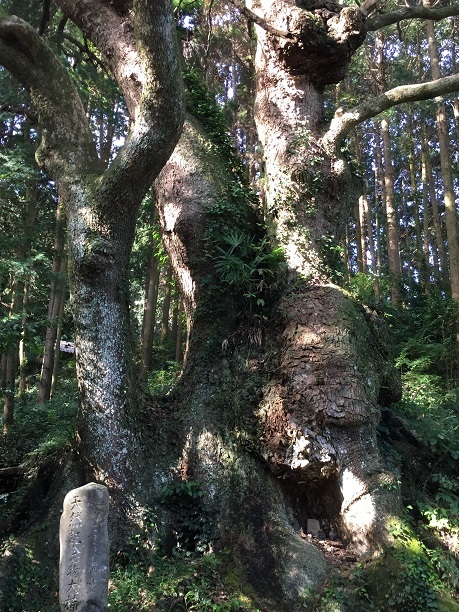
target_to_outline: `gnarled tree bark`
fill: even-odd
[[[398,476],[396,467],[386,465],[378,446],[376,431],[381,407],[400,397],[400,384],[390,362],[389,342],[384,327],[371,312],[358,305],[330,281],[339,242],[358,193],[357,184],[339,151],[342,141],[354,126],[401,102],[423,99],[459,87],[457,75],[426,84],[399,87],[349,111],[338,110],[329,127],[322,122],[322,96],[324,85],[340,82],[352,55],[365,38],[367,28],[365,12],[328,3],[324,5],[303,3],[255,0],[247,7],[235,2],[257,26],[256,87],[255,117],[264,155],[266,173],[264,186],[268,215],[268,230],[275,245],[283,247],[288,267],[288,285],[279,307],[286,318],[269,328],[272,336],[276,335],[278,360],[263,383],[263,398],[252,414],[261,432],[256,454],[283,483],[283,494],[301,499],[304,506],[297,516],[312,515],[335,527],[358,549],[366,549],[386,539],[385,518],[399,507]],[[202,264],[200,234],[205,221],[206,200],[219,198],[219,188],[202,187],[198,193],[190,187],[198,170],[191,157],[196,147],[187,142],[194,127],[190,122],[173,157],[160,176],[158,201],[165,242],[184,293],[193,354],[193,337],[207,338],[199,313],[205,269]],[[206,461],[196,442],[194,468]],[[182,174],[186,165],[190,174]]]

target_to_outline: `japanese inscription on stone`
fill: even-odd
[[[66,495],[60,525],[60,543],[59,598],[61,611],[94,612],[107,610],[109,551],[107,522],[109,503],[109,495],[106,486],[91,483],[73,490]]]

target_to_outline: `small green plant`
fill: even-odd
[[[150,373],[148,380],[148,389],[151,394],[156,396],[165,395],[171,390],[177,381],[177,379],[181,366],[178,362],[169,360],[165,364],[163,368]]]
[[[350,610],[357,612],[367,612],[375,609],[369,599],[366,587],[366,576],[364,570],[364,563],[358,564],[345,576],[339,573],[333,573],[326,583],[319,590],[305,591],[302,598],[302,604],[303,608],[317,612],[344,612]]]
[[[344,286],[356,300],[368,306],[381,308],[381,304],[377,299],[375,293],[375,275],[368,273],[358,273],[351,276]],[[378,276],[378,280],[380,293],[383,296],[387,295],[389,291],[389,285],[387,277],[382,276]]]
[[[57,602],[56,591],[51,588],[47,588],[55,577],[54,572],[55,559],[49,558],[45,550],[36,547],[35,542],[25,544],[11,535],[0,544],[0,558],[8,555],[8,569],[6,575],[2,575],[2,583],[0,587],[0,599],[2,603],[2,609],[6,612],[22,612],[28,610],[42,610],[46,612],[56,612],[60,609]]]
[[[204,492],[199,481],[188,479],[164,486],[160,492],[159,503],[169,511],[174,516],[174,526],[176,541],[175,552],[194,552],[203,553],[209,550],[212,539],[210,514],[203,500]]]
[[[373,597],[384,609],[417,612],[421,610],[439,610],[439,595],[446,585],[442,582],[442,577],[438,570],[441,564],[438,559],[437,552],[430,549],[418,538],[409,524],[406,520],[394,519],[390,526],[390,530],[393,540],[393,546],[386,549],[370,572],[369,591]]]
[[[233,287],[237,290],[244,305],[247,314],[252,315],[263,310],[269,297],[277,286],[279,274],[283,266],[283,254],[280,248],[272,248],[266,236],[259,241],[243,232],[232,231],[226,236],[221,237],[220,244],[215,249],[214,265],[224,283]]]
[[[0,467],[24,464],[36,465],[43,458],[60,452],[71,443],[74,431],[77,408],[77,394],[76,383],[74,379],[60,381],[61,388],[59,393],[49,401],[41,403],[36,402],[36,388],[30,389],[21,400],[16,403],[15,412],[15,421],[7,437],[0,446]]]
[[[338,243],[333,235],[322,235],[318,240],[320,252],[323,260],[322,268],[324,273],[337,283],[342,283],[343,277],[344,277],[345,265],[344,248]]]

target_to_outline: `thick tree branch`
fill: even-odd
[[[342,141],[353,128],[364,121],[371,118],[392,107],[400,104],[430,99],[450,93],[459,91],[459,73],[426,83],[400,86],[395,88],[367,101],[348,111],[337,110],[328,130],[321,140],[324,145],[330,147],[339,147]]]
[[[66,177],[97,171],[98,165],[97,152],[90,133],[85,112],[77,92],[66,70],[43,40],[31,26],[17,17],[10,16],[0,19],[0,64],[6,67],[21,84],[28,90],[39,113],[42,138],[37,154],[40,164],[46,167],[50,174],[57,180]]]
[[[286,31],[277,29],[261,17],[248,8],[243,0],[230,0],[231,3],[245,15],[248,19],[252,21],[266,31],[275,36],[279,38],[283,38],[290,39],[294,38],[293,33]]]
[[[101,56],[123,92],[128,110],[132,117],[139,100],[141,91],[141,76],[139,70],[135,38],[132,25],[128,19],[122,17],[106,3],[99,0],[58,0],[57,3],[61,9],[85,34],[100,52]]]
[[[459,15],[459,2],[448,6],[437,8],[428,8],[421,5],[413,7],[404,7],[397,10],[385,14],[377,15],[367,20],[367,25],[368,31],[375,31],[382,28],[399,22],[403,20],[414,19],[427,19],[435,21],[443,19],[452,16]]]
[[[57,4],[82,30],[98,49],[124,95],[133,126],[124,146],[105,174],[104,183],[113,191],[120,187],[124,190],[131,188],[133,180],[139,181],[136,188],[143,187],[145,192],[170,155],[178,139],[183,121],[183,100],[180,68],[175,40],[175,27],[169,0],[135,0],[129,15],[121,16],[100,0],[57,0]]]

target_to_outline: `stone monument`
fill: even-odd
[[[95,483],[91,483],[71,491],[66,495],[60,525],[59,603],[62,611],[91,612],[107,611],[108,601],[109,546],[107,524],[109,504],[108,488]]]

